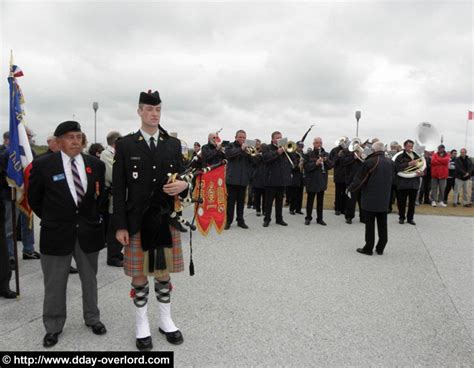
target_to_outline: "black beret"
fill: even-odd
[[[66,121],[61,123],[57,126],[57,127],[54,133],[54,136],[58,137],[69,132],[81,132],[81,127],[79,123],[75,121]]]
[[[158,91],[153,92],[152,93],[150,89],[148,92],[141,92],[140,95],[139,100],[139,104],[144,104],[151,105],[155,106],[161,103],[161,99]]]

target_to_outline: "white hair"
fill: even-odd
[[[377,152],[384,151],[384,143],[380,141],[376,141],[378,142],[373,143],[372,148],[374,152]]]

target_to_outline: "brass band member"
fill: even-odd
[[[254,204],[256,211],[256,216],[260,217],[264,211],[265,201],[265,165],[263,160],[263,156],[262,152],[266,149],[267,145],[263,142],[257,149],[257,154],[254,160],[255,164],[253,183],[252,188],[253,192]]]
[[[113,170],[113,202],[114,208],[113,219],[116,229],[116,238],[124,247],[124,273],[132,278],[131,296],[135,305],[136,329],[136,345],[139,350],[150,350],[153,346],[147,313],[149,289],[148,276],[154,277],[154,287],[159,309],[159,330],[171,344],[179,344],[183,342],[183,336],[171,318],[171,286],[170,273],[184,271],[181,245],[180,232],[170,225],[170,214],[174,206],[175,196],[186,191],[188,184],[182,180],[167,184],[167,174],[183,171],[181,145],[179,140],[169,135],[160,127],[161,101],[159,92],[141,92],[137,112],[141,119],[141,127],[137,132],[126,136],[117,142]]]
[[[287,226],[288,225],[283,219],[282,213],[284,192],[286,187],[290,184],[291,178],[291,165],[285,154],[284,147],[278,147],[278,141],[282,138],[282,134],[276,130],[271,136],[271,144],[268,145],[263,153],[263,160],[265,164],[265,215],[263,225],[264,227],[268,227],[271,220],[272,205],[275,200],[275,211],[276,223],[283,226]]]
[[[374,152],[367,157],[361,168],[355,176],[353,181],[348,188],[352,194],[360,190],[362,199],[362,207],[365,212],[366,221],[365,228],[365,247],[356,249],[358,253],[372,256],[375,243],[375,219],[377,219],[377,226],[379,239],[376,246],[376,251],[379,255],[383,254],[386,245],[388,241],[387,224],[387,213],[389,205],[393,168],[391,159],[385,157],[383,142],[380,141],[373,144],[373,148]]]
[[[237,222],[238,226],[244,229],[248,229],[243,217],[245,202],[245,197],[247,186],[249,183],[249,178],[251,163],[251,157],[247,151],[246,138],[246,132],[243,130],[237,130],[235,137],[235,141],[226,148],[225,156],[228,161],[226,171],[226,181],[228,197],[227,206],[227,221],[225,226],[225,230],[229,229],[234,217],[234,212],[236,206],[237,208]]]
[[[341,158],[346,154],[347,150],[343,145],[342,141],[340,144],[332,149],[329,156],[334,166],[333,179],[335,186],[335,215],[345,214],[346,187],[345,180],[345,169],[342,165]]]
[[[293,161],[292,176],[291,183],[288,189],[289,197],[289,207],[291,216],[296,214],[294,213],[303,214],[302,210],[303,191],[304,187],[303,176],[303,168],[304,160],[303,153],[304,143],[298,140],[295,151],[289,154]]]
[[[397,177],[397,203],[399,211],[399,223],[404,224],[405,218],[410,225],[417,225],[414,221],[415,207],[415,203],[418,189],[420,186],[420,177],[424,174],[420,173],[416,177],[410,178]],[[421,157],[413,151],[414,142],[408,139],[403,144],[404,148],[403,153],[396,158],[395,165],[395,172],[397,173],[403,171],[409,167],[416,165],[417,161],[415,161]],[[408,199],[408,210],[406,213],[406,207],[407,197]]]
[[[209,133],[208,138],[208,143],[202,146],[201,151],[202,166],[204,167],[216,164],[222,161],[225,157],[224,151],[218,135],[217,133]]]
[[[309,225],[312,219],[312,213],[315,196],[317,196],[317,223],[324,226],[328,225],[323,221],[323,211],[324,193],[327,189],[328,179],[328,170],[333,169],[333,163],[328,154],[322,146],[323,143],[321,137],[316,137],[313,141],[313,150],[305,156],[304,166],[305,176],[305,183],[307,194],[307,201],[305,225]]]
[[[362,162],[358,156],[358,151],[353,152],[347,152],[341,159],[341,163],[345,170],[345,179],[346,187],[350,185],[358,171],[362,168]],[[361,194],[359,190],[347,196],[345,201],[346,205],[345,218],[347,224],[352,224],[352,221],[355,216],[355,208],[357,202],[359,209],[359,216],[360,222],[364,223],[365,221],[364,212],[361,206]]]

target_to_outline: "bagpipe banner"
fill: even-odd
[[[16,189],[16,199],[19,208],[31,217],[32,213],[31,209],[28,204],[26,193],[33,156],[25,127],[24,117],[25,113],[23,108],[24,98],[20,87],[16,79],[24,75],[19,67],[13,64],[13,57],[11,57],[10,66],[10,73],[8,78],[10,105],[9,138],[7,176],[7,180],[10,186]]]
[[[223,165],[206,173],[202,174],[197,177],[196,184],[193,195],[194,198],[202,198],[202,203],[196,203],[197,209],[197,226],[201,234],[207,236],[213,223],[218,233],[222,232],[226,222],[227,195],[225,182],[226,172],[226,166]]]

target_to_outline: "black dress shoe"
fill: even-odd
[[[62,331],[61,331],[57,333],[48,333],[44,336],[43,341],[43,346],[46,348],[48,348],[53,346],[57,344],[59,333],[60,335]]]
[[[175,345],[179,345],[179,344],[183,343],[184,340],[182,335],[180,331],[179,330],[172,332],[166,332],[159,328],[159,331],[160,333],[165,335],[168,342]]]
[[[238,227],[245,229],[246,229],[250,228],[243,222],[242,223],[238,223]]]
[[[404,219],[399,219],[399,224],[404,224]]]
[[[324,226],[328,226],[327,225],[323,220],[317,220],[317,223]]]
[[[15,259],[14,257],[10,257],[9,260],[10,269],[13,271],[15,270]]]
[[[413,221],[415,220],[409,220],[406,222],[412,225],[416,225],[417,224]]]
[[[352,219],[346,219],[346,223],[348,224],[352,224]]]
[[[366,250],[363,248],[357,248],[357,252],[363,254],[371,256],[373,253],[371,250],[370,252]]]
[[[268,221],[264,221],[263,223],[263,227],[268,227],[270,222]]]
[[[33,252],[29,252],[23,253],[23,259],[25,260],[40,259],[41,257],[39,253],[35,251],[31,251]]]
[[[107,332],[106,328],[104,324],[100,322],[95,323],[97,324],[91,325],[86,324],[86,326],[92,328],[92,332],[97,335],[102,335],[106,333]]]
[[[15,299],[17,296],[16,292],[13,291],[8,288],[7,290],[1,291],[0,292],[0,296],[5,298],[8,299]]]
[[[367,220],[363,219],[358,220],[361,222],[359,223],[364,223],[365,225],[366,221]]]
[[[139,349],[137,350],[144,351],[150,350],[153,348],[152,337],[150,336],[143,338],[136,338],[136,347]]]
[[[311,220],[309,219],[305,219],[305,225],[310,225]]]
[[[231,229],[230,228],[230,223],[226,223],[224,229],[225,230]]]
[[[256,215],[258,217],[262,216],[261,215],[261,212],[258,212],[257,210]]]
[[[335,210],[335,215],[337,216],[341,215],[341,211],[337,210],[336,212]]]
[[[118,259],[114,259],[110,261],[107,261],[107,265],[115,267],[123,267],[123,260]]]
[[[377,250],[376,248],[376,253],[379,255],[383,255],[383,250]]]
[[[276,221],[277,224],[283,226],[288,226],[288,224],[282,220],[278,221]]]
[[[77,274],[78,272],[77,268],[73,267],[74,266],[70,266],[70,268],[69,273],[72,274]]]
[[[301,211],[296,211],[296,214],[304,215],[305,214]]]
[[[295,215],[295,211],[294,210],[290,210],[290,214],[293,215]]]

